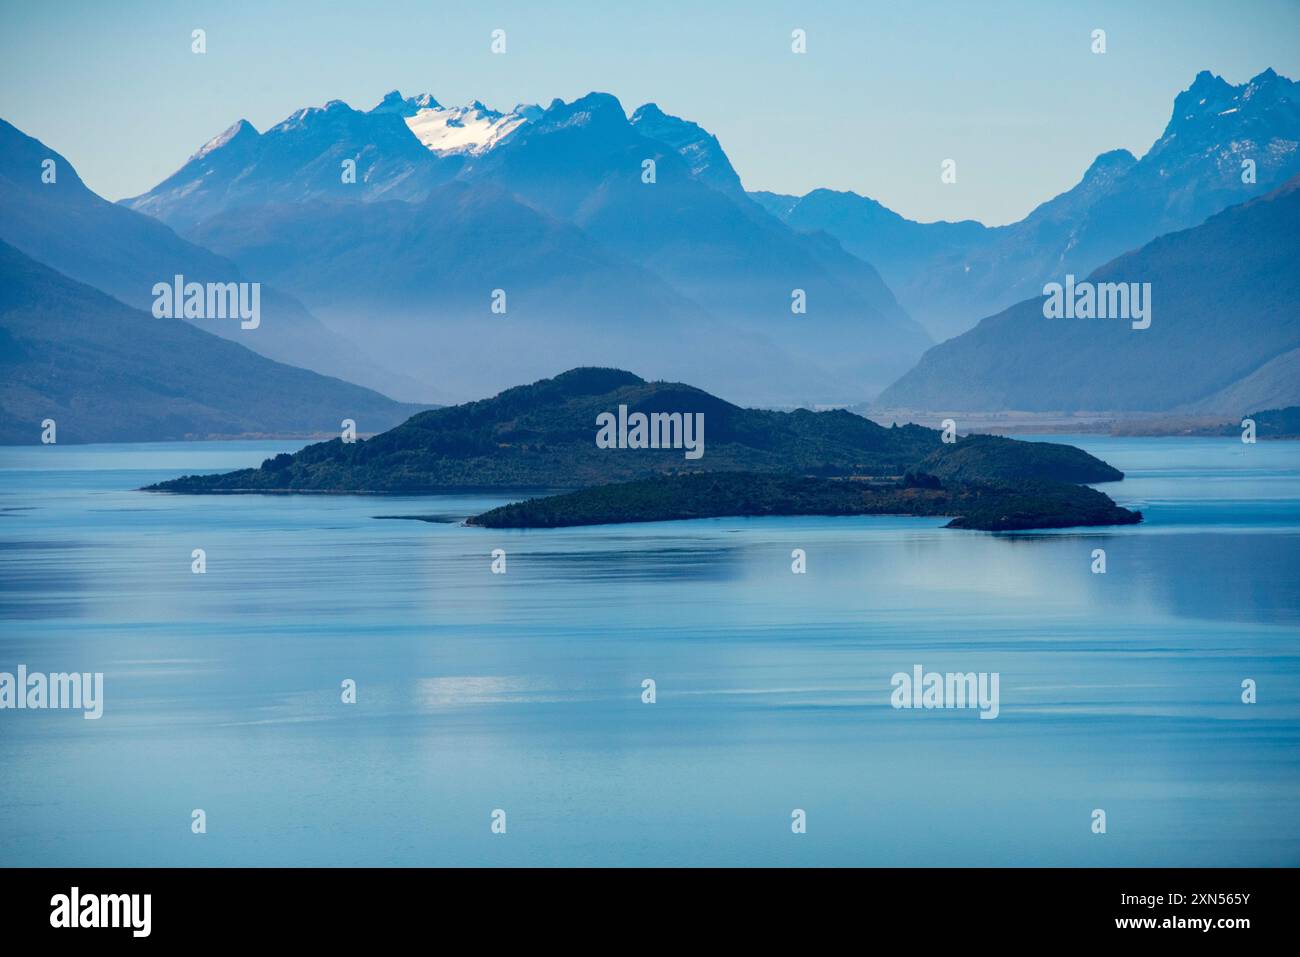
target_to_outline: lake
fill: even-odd
[[[0,863],[11,865],[1300,865],[1300,443],[1209,438],[1051,437],[1081,446],[1129,474],[1103,491],[1147,516],[1142,526],[1002,535],[942,529],[942,518],[759,518],[509,532],[463,527],[459,520],[510,500],[507,495],[170,497],[133,490],[166,477],[244,467],[304,444],[268,441],[0,448],[0,670],[104,672],[103,718],[87,721],[75,710],[0,710]],[[925,671],[998,673],[1001,709],[993,721],[970,709],[894,709],[891,675]],[[375,518],[393,515],[443,516],[443,523]],[[206,834],[191,833],[192,810],[205,811]],[[791,573],[793,549],[805,551],[806,574]],[[193,549],[206,552],[206,574],[191,572]],[[806,834],[791,833],[793,810],[806,812]],[[1244,679],[1256,682],[1258,703],[1242,703]],[[492,573],[493,549],[505,550],[505,574]],[[506,811],[506,833],[491,831],[495,809]],[[1105,810],[1106,833],[1093,833],[1093,810]],[[1097,548],[1106,550],[1106,574],[1092,573]],[[356,703],[342,702],[344,680],[356,682]],[[655,703],[642,703],[643,680],[654,680]]]

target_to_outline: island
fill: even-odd
[[[468,525],[495,528],[542,528],[724,517],[898,515],[951,517],[946,527],[996,531],[1137,524],[1142,513],[1117,506],[1105,494],[1085,486],[1050,481],[945,483],[931,475],[908,473],[901,482],[891,483],[747,473],[715,473],[659,477],[537,498],[502,506],[466,520]]]
[[[974,434],[945,442],[942,431],[913,424],[887,427],[844,409],[779,411],[742,408],[685,383],[651,382],[619,369],[580,368],[481,400],[422,412],[372,438],[350,442],[334,439],[266,459],[259,467],[218,474],[184,476],[148,487],[146,491],[191,494],[430,494],[465,491],[499,491],[538,496],[471,518],[472,525],[534,527],[743,515],[849,515],[892,514],[948,516],[952,527],[1002,530],[1133,523],[1142,519],[1086,485],[1123,480],[1120,471],[1075,446]]]

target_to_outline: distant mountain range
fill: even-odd
[[[199,150],[182,169],[149,192],[123,204],[151,215],[237,263],[244,272],[284,286],[334,327],[366,343],[379,361],[446,390],[468,395],[542,373],[562,361],[647,363],[666,376],[687,376],[757,403],[844,402],[879,389],[910,367],[933,340],[902,310],[875,270],[827,236],[802,234],[771,217],[748,198],[715,137],[647,103],[629,118],[618,100],[605,93],[497,114],[480,104],[453,112],[424,96],[411,101],[394,92],[368,113],[339,102],[300,111],[260,135],[243,121]],[[488,311],[494,289],[506,293],[506,315]],[[346,160],[356,161],[356,183],[341,181]],[[474,365],[486,347],[494,356],[493,366]]]
[[[1210,412],[1238,416],[1254,408],[1300,405],[1300,375],[1296,375],[1300,339],[1300,175],[1269,194],[1220,213],[1198,226],[1161,237],[1089,274],[1091,283],[1151,283],[1150,328],[1136,330],[1129,321],[1093,318],[1046,318],[1041,294],[980,322],[975,328],[928,351],[919,364],[879,397],[877,406],[926,410],[1125,411]]]
[[[1205,70],[1175,99],[1170,120],[1161,136],[1140,160],[1124,149],[1099,155],[1074,188],[1043,204],[1018,223],[992,228],[972,222],[913,223],[868,197],[819,189],[800,197],[758,192],[754,197],[769,211],[797,229],[825,231],[838,239],[848,251],[875,265],[905,308],[939,340],[959,334],[983,318],[1040,291],[1043,284],[1071,272],[1080,276],[1161,235],[1197,225],[1210,215],[1274,189],[1300,171],[1300,84],[1268,70],[1236,87]],[[1245,160],[1253,161],[1255,182],[1243,182]]]
[[[1295,340],[1293,241],[1275,220],[1292,212],[1289,192],[1199,225],[1233,204],[1263,196],[1300,172],[1300,85],[1267,70],[1239,87],[1203,71],[1177,99],[1166,131],[1141,160],[1120,149],[1098,157],[1077,185],[1011,226],[911,222],[864,196],[818,190],[801,197],[749,192],[715,135],[647,103],[628,115],[617,99],[604,93],[499,112],[477,101],[463,108],[393,91],[368,111],[337,101],[298,111],[262,133],[242,119],[204,145],[174,174],[143,195],[112,205],[89,191],[65,157],[0,120],[0,239],[70,278],[92,285],[134,308],[148,308],[158,281],[257,282],[263,297],[259,329],[195,318],[197,326],[274,359],[418,401],[453,401],[540,377],[558,365],[626,366],[652,370],[660,379],[690,381],[753,406],[858,405],[889,387],[878,403],[917,409],[1169,410],[1205,414],[1294,403],[1300,346]],[[1120,326],[1032,322],[1044,282],[1094,274],[1154,283],[1157,317],[1152,329],[1119,338]],[[989,317],[968,335],[938,346],[915,316],[941,337]],[[45,161],[55,164],[56,182],[41,181]]]
[[[179,319],[158,319],[44,266],[0,240],[0,444],[39,444],[44,420],[54,419],[58,443],[153,441],[253,434],[338,433],[342,419],[352,418],[360,432],[383,431],[421,409],[398,403],[362,387],[277,363]]]

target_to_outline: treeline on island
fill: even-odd
[[[900,482],[886,483],[812,477],[732,473],[668,476],[602,486],[505,505],[469,519],[467,524],[495,528],[543,528],[636,522],[683,520],[713,517],[899,515],[952,517],[947,527],[1002,531],[1082,526],[1136,524],[1142,513],[1118,507],[1103,493],[1084,486],[1041,480],[1021,481],[942,482],[937,476],[910,472]]]
[[[345,443],[338,438],[272,457],[257,468],[212,475],[186,476],[152,486],[149,490],[186,493],[432,493],[469,490],[546,490],[576,493],[507,507],[474,520],[479,524],[515,523],[533,527],[731,515],[800,514],[876,514],[949,515],[957,527],[1008,529],[1136,522],[1141,518],[1082,484],[1122,480],[1123,473],[1082,450],[1066,445],[971,434],[947,443],[940,431],[913,424],[887,427],[845,410],[784,412],[741,408],[688,384],[648,381],[618,369],[580,368],[476,402],[422,412],[374,438]],[[699,457],[687,457],[681,448],[601,448],[596,441],[596,422],[616,410],[625,415],[682,414],[699,418]]]

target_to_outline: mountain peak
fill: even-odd
[[[642,135],[672,147],[689,165],[693,177],[716,189],[735,195],[743,194],[741,181],[716,137],[696,123],[664,112],[657,104],[651,102],[643,105],[635,111],[630,121],[633,127]]]
[[[370,114],[396,114],[406,117],[412,116],[424,109],[441,109],[440,103],[430,94],[426,93],[404,98],[398,90],[394,89],[386,94],[377,105],[370,110]]]
[[[637,108],[632,115],[632,122],[635,124],[639,121],[662,118],[667,118],[668,115],[654,102],[648,102]]]
[[[562,119],[568,124],[589,122],[596,119],[618,119],[626,124],[627,116],[619,100],[612,94],[593,91],[567,104],[557,98],[546,112],[551,120]]]
[[[645,380],[631,372],[611,367],[589,367],[576,367],[554,376],[551,381],[555,384],[561,386],[567,394],[604,394],[624,386],[644,384]],[[538,384],[545,383],[542,379]]]
[[[1267,68],[1245,83],[1234,86],[1222,77],[1205,70],[1198,73],[1190,86],[1176,97],[1172,116],[1163,136],[1168,137],[1190,124],[1214,123],[1218,118],[1232,115],[1248,106],[1258,109],[1271,107],[1280,101],[1295,101],[1300,84],[1279,75],[1271,68]]]
[[[1127,149],[1119,148],[1101,154],[1097,156],[1082,177],[1085,182],[1100,177],[1105,177],[1126,171],[1137,163],[1137,158]]]
[[[260,135],[254,126],[246,119],[242,118],[221,133],[203,145],[194,155],[190,157],[190,161],[204,157],[217,150],[237,141],[242,142],[255,139]]]

